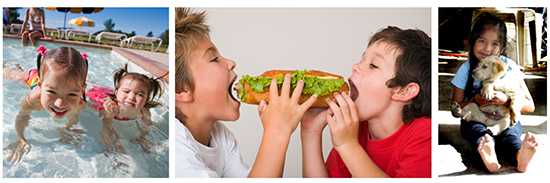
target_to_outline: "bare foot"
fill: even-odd
[[[498,161],[495,150],[495,145],[494,140],[490,135],[486,134],[484,135],[486,136],[481,137],[480,143],[478,147],[478,151],[486,167],[489,171],[489,172],[494,173],[498,171],[499,170],[501,166]]]
[[[536,151],[536,148],[538,144],[535,137],[532,133],[528,132],[527,132],[525,136],[520,149],[517,154],[517,160],[518,164],[516,168],[520,172],[525,172],[529,163],[533,156]]]

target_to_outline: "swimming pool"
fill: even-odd
[[[15,116],[18,112],[21,99],[29,92],[28,88],[19,82],[4,80],[3,89],[3,177],[168,177],[168,103],[167,86],[161,99],[163,106],[156,108],[152,110],[152,119],[155,123],[148,137],[154,145],[151,153],[144,153],[138,145],[129,142],[129,137],[133,135],[134,123],[114,126],[123,138],[122,143],[126,151],[126,155],[104,154],[100,138],[101,121],[96,111],[87,107],[80,115],[78,126],[86,131],[82,138],[82,142],[77,146],[59,143],[59,134],[57,129],[63,126],[65,122],[57,122],[51,119],[46,112],[33,112],[29,125],[25,131],[25,136],[31,146],[30,152],[23,157],[21,163],[13,166],[7,159],[11,152],[9,145],[15,142],[16,136],[14,124]],[[129,62],[113,54],[110,50],[77,46],[48,42],[39,42],[49,49],[65,46],[71,46],[82,52],[86,52],[89,57],[88,87],[94,84],[112,87],[112,72]],[[3,39],[3,60],[6,65],[20,64],[25,70],[35,67],[36,57],[35,47],[22,47],[18,39]]]

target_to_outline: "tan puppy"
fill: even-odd
[[[496,92],[503,92],[511,101],[505,105],[498,105],[488,104],[483,106],[479,106],[475,103],[472,102],[461,108],[458,103],[453,103],[452,106],[453,114],[456,114],[467,121],[476,121],[484,123],[494,136],[498,134],[514,124],[518,120],[521,115],[521,100],[518,100],[518,96],[523,96],[521,88],[517,80],[522,78],[510,73],[506,74],[508,67],[498,56],[490,56],[480,61],[478,65],[473,71],[473,78],[482,81],[482,87],[481,94],[486,100],[490,100],[494,98]]]

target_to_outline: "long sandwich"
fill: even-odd
[[[246,75],[242,77],[236,85],[235,89],[241,102],[252,104],[258,104],[262,100],[269,101],[269,88],[272,78],[276,78],[279,91],[281,90],[285,74],[289,73],[292,75],[291,84],[291,91],[293,91],[299,80],[303,80],[305,82],[299,102],[300,104],[307,100],[311,96],[315,94],[318,96],[316,101],[313,105],[313,107],[329,107],[325,101],[326,98],[333,98],[333,93],[338,92],[348,92],[349,88],[342,76],[337,75],[321,71],[313,70],[271,70],[265,72],[259,76],[254,76]]]

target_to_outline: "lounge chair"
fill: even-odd
[[[68,30],[67,33],[67,39],[75,38],[77,36],[81,36],[88,37],[88,42],[90,42],[92,37],[93,36],[89,33],[84,31],[70,30]]]
[[[22,29],[22,26],[24,25],[20,24],[11,24],[10,27],[9,31],[10,33],[19,34],[19,33]]]
[[[50,28],[46,27],[46,36],[47,34],[50,38],[51,37],[55,36],[56,33],[58,35],[55,37],[60,38],[63,36],[63,32],[61,30],[54,28]]]
[[[155,51],[159,49],[162,43],[162,39],[154,37],[136,36],[132,36],[132,37],[125,39],[121,41],[121,47],[131,47],[135,44],[141,44],[140,47],[141,50],[143,47],[143,45],[151,45],[151,51]],[[155,47],[155,43],[158,42],[158,46]]]
[[[107,40],[114,40],[118,43],[120,43],[120,41],[125,39],[128,37],[124,34],[109,32],[100,32],[96,37],[96,42],[100,44],[101,44],[102,41]]]

